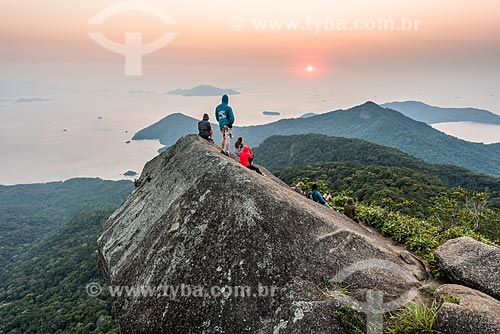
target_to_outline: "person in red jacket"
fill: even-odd
[[[239,156],[240,153],[242,152],[245,145],[243,143],[243,137],[239,136],[235,144],[235,154]],[[249,148],[249,152],[252,156],[252,158],[249,158],[249,162],[251,165],[255,157],[250,147]]]
[[[244,166],[252,170],[256,171],[259,175],[264,175],[258,168],[252,165],[253,155],[252,151],[248,145],[245,145],[239,155],[240,157],[240,163]]]

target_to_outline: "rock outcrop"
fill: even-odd
[[[330,292],[340,285],[349,290],[349,297],[344,297],[359,306],[371,302],[369,291],[378,291],[387,307],[397,307],[401,296],[410,296],[409,292],[417,290],[419,283],[415,274],[421,264],[404,262],[399,256],[401,250],[376,233],[371,232],[342,215],[313,202],[294,192],[269,173],[265,178],[243,167],[233,159],[221,155],[217,147],[196,136],[187,136],[145,165],[138,186],[122,207],[113,214],[104,226],[98,241],[101,274],[112,287],[143,287],[141,297],[133,293],[115,294],[114,301],[118,323],[122,333],[288,333],[350,333],[331,313],[341,304]],[[239,287],[245,287],[245,293],[236,293]],[[175,297],[172,289],[179,289]]]
[[[445,334],[469,333],[478,334],[493,334],[500,333],[500,302],[497,300],[481,292],[459,285],[447,285],[440,286],[436,292],[436,296],[444,299],[445,301],[438,312],[438,328]]]
[[[488,294],[496,299],[500,299],[500,248],[484,244],[469,237],[463,237],[447,241],[435,251],[435,257],[437,264],[441,270],[452,282],[467,286],[481,291]]]

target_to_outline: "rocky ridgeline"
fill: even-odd
[[[425,297],[422,286],[428,285],[428,276],[422,263],[401,247],[338,213],[321,206],[292,191],[284,184],[269,173],[263,177],[243,167],[234,159],[221,155],[218,148],[196,136],[186,136],[146,165],[141,175],[140,184],[120,209],[113,214],[104,226],[98,241],[101,274],[114,287],[148,287],[149,293],[141,296],[123,294],[114,298],[117,319],[122,333],[290,333],[350,333],[341,320],[331,315],[343,305],[356,308],[374,322],[381,320],[372,312],[375,306],[387,311],[396,309],[412,298]],[[483,293],[460,286],[441,286],[464,300],[464,304],[443,304],[442,325],[452,333],[461,333],[454,328],[473,328],[478,319],[488,319],[488,326],[474,333],[496,333],[483,331],[498,330],[499,301]],[[461,314],[469,310],[469,305],[475,305],[467,323],[460,322]],[[180,288],[175,296],[172,291]]]

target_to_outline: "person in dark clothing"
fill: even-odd
[[[209,121],[209,115],[205,113],[203,116],[203,120],[198,123],[198,125],[199,135],[203,138],[211,142],[213,142],[213,131],[211,127],[211,125]]]
[[[250,169],[255,171],[259,174],[265,176],[260,170],[259,168],[251,164],[250,159],[253,159],[253,155],[249,146],[245,145],[242,152],[239,154],[240,158],[240,163],[244,166]]]
[[[317,184],[312,184],[312,189],[309,193],[307,197],[312,200],[316,202],[329,208],[331,208],[331,207],[326,201],[318,190],[317,188]]]
[[[356,207],[353,199],[352,198],[348,198],[344,208],[344,214],[349,218],[359,223],[359,219],[356,216]]]

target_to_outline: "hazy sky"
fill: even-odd
[[[0,0],[0,155],[8,158],[0,164],[0,183],[9,184],[64,179],[77,176],[99,176],[109,178],[122,178],[120,174],[129,169],[139,170],[144,162],[156,154],[159,143],[126,143],[134,133],[173,112],[181,112],[197,118],[220,102],[220,97],[190,98],[164,95],[169,90],[205,84],[238,89],[243,94],[230,97],[239,125],[259,124],[279,119],[262,115],[263,110],[280,111],[283,117],[296,117],[309,112],[319,113],[355,106],[370,100],[380,103],[398,100],[420,100],[437,106],[480,107],[500,114],[500,4],[498,0],[320,0],[297,1],[241,0],[144,0],[148,4],[156,6],[152,15],[135,10],[114,15],[98,25],[89,24],[91,19],[111,6],[130,2],[115,0]],[[178,33],[177,37],[163,48],[142,58],[142,76],[125,76],[125,57],[106,50],[91,39],[88,33],[99,33],[116,43],[123,44],[127,33],[141,33],[142,44],[152,43],[167,32]],[[461,133],[442,124],[453,134],[475,141],[498,141],[498,137],[484,138],[486,128],[466,127]],[[159,16],[166,12],[177,24],[167,24]],[[156,93],[130,94],[127,90],[148,90]],[[19,97],[33,102],[17,103]],[[499,129],[492,127],[488,131],[497,134]]]
[[[196,1],[192,0],[174,1],[147,0],[170,14],[177,21],[177,25],[165,25],[160,19],[144,13],[132,12],[118,14],[99,26],[89,26],[88,21],[105,8],[122,1],[89,0],[85,1],[55,0],[0,0],[0,37],[1,43],[0,64],[1,80],[10,82],[33,81],[62,86],[109,88],[124,86],[137,88],[186,87],[201,83],[209,83],[234,87],[249,87],[253,89],[291,86],[326,92],[328,87],[337,89],[341,87],[353,96],[369,90],[362,99],[374,96],[387,99],[418,99],[421,93],[430,102],[452,105],[468,104],[493,109],[499,108],[500,64],[500,3],[496,0],[354,0],[350,1],[312,0],[302,2],[257,0],[251,1]],[[88,33],[96,31],[117,42],[123,42],[125,32],[141,32],[145,42],[154,41],[166,31],[179,33],[177,38],[161,50],[144,57],[144,75],[139,78],[125,78],[123,74],[124,58],[102,48],[89,38]],[[401,19],[418,20],[418,31],[384,31],[361,29],[332,31],[325,22],[346,22],[350,25],[357,21],[393,19],[398,26]],[[284,20],[298,21],[301,29],[261,29],[270,20],[277,24]],[[233,25],[235,20],[246,24],[235,30]],[[304,70],[306,66],[315,66],[312,74]]]

